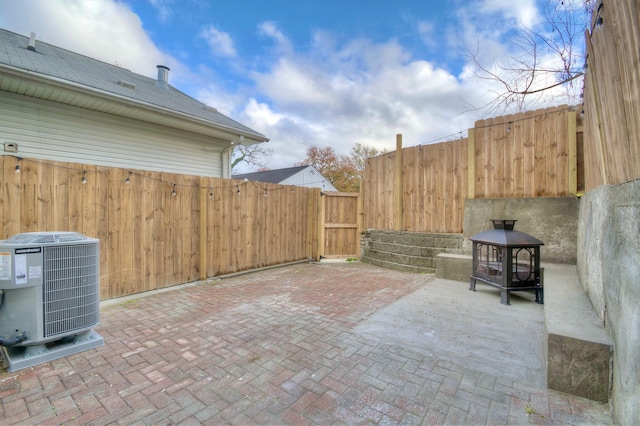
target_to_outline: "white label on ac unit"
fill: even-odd
[[[29,273],[28,277],[29,279],[33,279],[40,278],[42,275],[42,266],[38,265],[39,266],[30,266],[29,269]]]
[[[0,252],[0,280],[7,280],[11,279],[11,252]]]
[[[16,254],[14,259],[15,265],[15,285],[27,284],[27,256],[24,254]]]

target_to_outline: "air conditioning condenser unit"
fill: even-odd
[[[99,240],[74,232],[35,232],[19,234],[0,242],[0,346],[9,371],[19,370],[103,345],[103,338],[92,329],[99,323],[99,305],[100,255]]]

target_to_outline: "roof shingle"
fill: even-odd
[[[156,84],[158,80],[134,73],[126,69],[97,60],[38,40],[35,51],[27,49],[29,38],[0,28],[0,69],[3,65],[68,82],[151,105],[189,115],[209,122],[214,125],[219,125],[240,131],[261,140],[268,140],[264,135],[224,115],[212,108],[169,85],[164,86]]]

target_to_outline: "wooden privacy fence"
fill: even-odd
[[[360,197],[358,193],[333,192],[324,192],[321,199],[322,204],[320,208],[321,215],[320,222],[321,226],[319,247],[321,248],[320,256],[323,258],[356,258],[360,257],[360,235],[361,229],[360,220],[361,214]]]
[[[2,226],[2,239],[21,232],[76,231],[101,240],[101,298],[112,298],[239,271],[319,257],[319,223],[320,190],[316,189],[162,173],[124,170],[115,168],[26,159],[19,160],[20,173],[16,173],[17,157],[0,156],[2,183],[0,194],[0,215]]]
[[[363,178],[363,201],[364,227],[368,229],[445,233],[462,233],[464,205],[466,198],[511,198],[575,196],[584,179],[578,153],[581,129],[577,124],[576,108],[564,106],[478,121],[467,138],[441,143],[404,148],[399,134],[396,151],[369,159]]]
[[[597,13],[593,13],[591,29],[595,27],[595,20],[599,15],[603,20],[603,24],[599,26],[598,31],[586,32],[585,36],[586,40],[587,53],[584,89],[585,140],[589,140],[584,149],[586,176],[586,189],[590,190],[604,184],[620,184],[640,178],[640,22],[638,18],[640,10],[637,0],[618,0],[614,2],[609,2],[602,8],[603,1],[598,2]]]

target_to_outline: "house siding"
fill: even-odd
[[[20,150],[16,153],[1,152],[5,155],[17,155],[21,157],[101,165],[105,166],[213,177],[223,177],[222,149],[227,146],[226,142],[204,136],[141,121],[5,92],[0,92],[0,143],[8,142],[17,143]]]
[[[319,188],[325,191],[338,191],[326,178],[324,178],[321,174],[310,169],[306,169],[288,178],[281,182],[281,184],[288,185],[294,185],[313,188]]]

